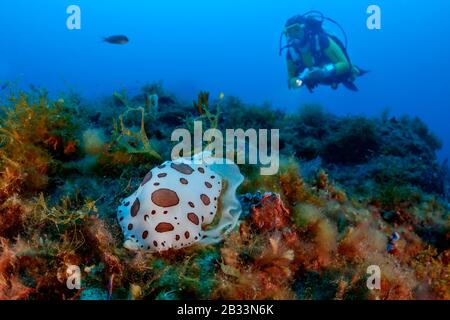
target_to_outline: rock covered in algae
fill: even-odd
[[[252,208],[251,213],[252,221],[256,227],[260,230],[265,231],[269,231],[278,229],[282,229],[283,227],[287,226],[290,220],[290,213],[283,203],[279,194],[273,193],[266,193],[262,198],[259,205]]]

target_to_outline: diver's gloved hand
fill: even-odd
[[[304,81],[308,81],[317,82],[321,81],[333,75],[335,71],[335,69],[334,65],[330,64],[321,68],[317,67],[316,67],[305,69],[299,78]]]
[[[304,70],[302,74],[301,74],[299,78],[304,81],[319,81],[323,79],[325,75],[325,74],[322,69],[323,68],[312,67],[314,68],[309,68]]]

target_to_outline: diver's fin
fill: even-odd
[[[359,91],[359,90],[356,85],[352,82],[343,82],[343,85],[348,89],[355,92]]]
[[[366,74],[371,72],[372,71],[368,70],[359,69],[360,74],[358,75],[361,76],[362,76]]]
[[[371,72],[370,70],[366,70],[359,68],[361,67],[355,66],[354,67],[356,68],[357,72],[357,76],[359,77]]]

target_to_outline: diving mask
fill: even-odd
[[[286,36],[287,37],[291,39],[296,39],[300,40],[304,38],[305,36],[305,25],[303,24],[295,23],[285,28],[284,32]]]

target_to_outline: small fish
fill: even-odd
[[[129,43],[129,40],[127,36],[123,35],[112,35],[114,36],[105,37],[104,36],[103,41],[111,44],[123,45]]]

